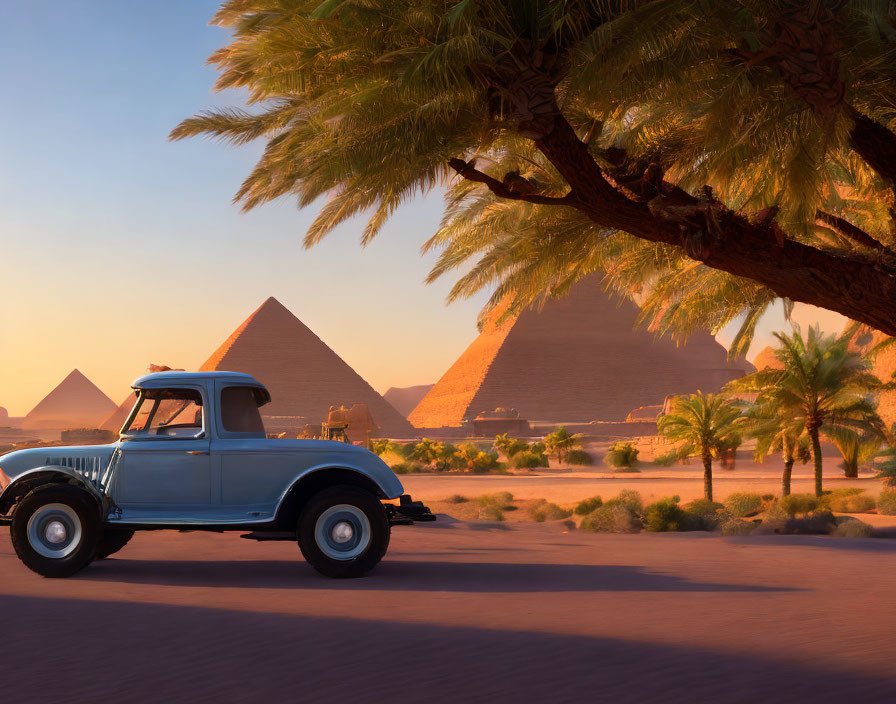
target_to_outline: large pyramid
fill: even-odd
[[[454,426],[497,408],[514,408],[527,420],[557,422],[622,421],[633,408],[663,403],[666,396],[700,390],[707,392],[717,391],[727,382],[753,369],[749,362],[728,363],[726,351],[709,333],[694,333],[684,347],[634,327],[639,308],[629,300],[614,301],[593,277],[578,283],[566,298],[548,301],[541,310],[529,309],[502,324],[489,324],[410,414],[410,423],[419,428]]]
[[[891,382],[896,371],[896,345],[885,348],[874,357],[871,372],[881,381],[885,383]],[[888,339],[887,335],[862,325],[851,340],[851,345],[862,353]],[[896,422],[896,390],[887,390],[878,393],[878,413],[888,427]]]
[[[382,434],[394,437],[408,437],[414,434],[413,428],[393,407],[304,324],[274,298],[270,298],[248,317],[201,367],[200,371],[237,371],[251,374],[268,387],[274,400],[261,410],[270,429],[295,429],[298,424],[316,424],[326,420],[331,405],[367,404],[372,415]]]
[[[23,429],[48,429],[95,428],[116,408],[115,403],[79,371],[75,369],[39,403],[28,413],[23,422]]]

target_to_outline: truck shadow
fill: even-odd
[[[773,592],[801,590],[753,584],[710,583],[648,571],[636,566],[561,564],[468,562],[423,560],[385,560],[366,579],[334,580],[320,576],[308,565],[300,561],[253,560],[241,561],[189,561],[113,559],[94,564],[74,579],[89,581],[177,586],[264,589],[471,592],[486,593],[655,591],[660,592]]]

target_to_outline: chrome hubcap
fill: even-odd
[[[27,525],[27,539],[31,548],[41,556],[52,559],[62,559],[69,556],[79,548],[82,538],[82,528],[81,521],[76,511],[70,505],[59,503],[52,503],[39,507],[31,516]]]
[[[338,543],[345,543],[351,540],[354,536],[354,529],[351,524],[345,521],[341,521],[336,523],[332,530],[332,538]]]
[[[64,542],[66,538],[67,532],[64,524],[59,521],[52,521],[47,524],[45,532],[46,539],[49,543],[58,544]]]
[[[363,510],[356,506],[348,504],[339,504],[326,509],[318,518],[315,525],[315,541],[319,549],[330,559],[344,561],[354,559],[366,551],[371,541],[371,528],[369,520]]]

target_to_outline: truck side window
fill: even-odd
[[[223,428],[226,432],[264,434],[265,430],[259,408],[266,400],[258,390],[252,387],[230,386],[221,389],[221,416]]]

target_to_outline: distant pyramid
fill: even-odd
[[[375,422],[383,434],[393,437],[413,436],[413,428],[393,407],[292,313],[272,297],[247,318],[207,361],[200,367],[200,371],[237,371],[251,374],[268,387],[274,400],[261,410],[272,430],[278,428],[278,418],[291,418],[286,424],[292,430],[298,421],[313,424],[326,420],[331,406],[367,404]]]
[[[548,301],[540,311],[531,308],[501,324],[489,323],[408,417],[417,428],[455,426],[498,408],[514,408],[527,420],[558,422],[622,421],[635,408],[663,403],[666,396],[697,391],[711,392],[753,369],[749,362],[728,363],[726,350],[707,332],[694,333],[683,347],[634,326],[639,310],[630,300],[616,301],[605,292],[593,276],[577,284],[566,298]]]
[[[23,428],[30,429],[96,428],[116,407],[113,401],[109,398],[76,368],[39,403],[28,413],[23,422]]]
[[[783,369],[783,365],[776,355],[775,349],[770,346],[767,346],[757,354],[752,361],[757,370],[761,370],[767,368],[775,370]]]
[[[419,403],[426,394],[433,388],[434,384],[427,384],[407,387],[391,387],[383,394],[383,398],[404,416],[407,417]]]
[[[121,404],[108,416],[103,421],[99,427],[105,430],[109,430],[115,432],[119,432],[133,407],[136,401],[136,392],[131,392]],[[157,365],[151,363],[144,373],[150,373],[173,370],[171,367],[164,365]],[[184,371],[182,368],[175,371]]]
[[[871,371],[880,381],[887,383],[892,381],[896,372],[896,346],[890,346],[879,352],[874,358]],[[867,326],[861,326],[856,332],[850,343],[851,347],[864,354],[871,348],[887,340],[888,336]],[[896,390],[887,390],[877,393],[878,405],[878,413],[888,427],[896,422]]]

